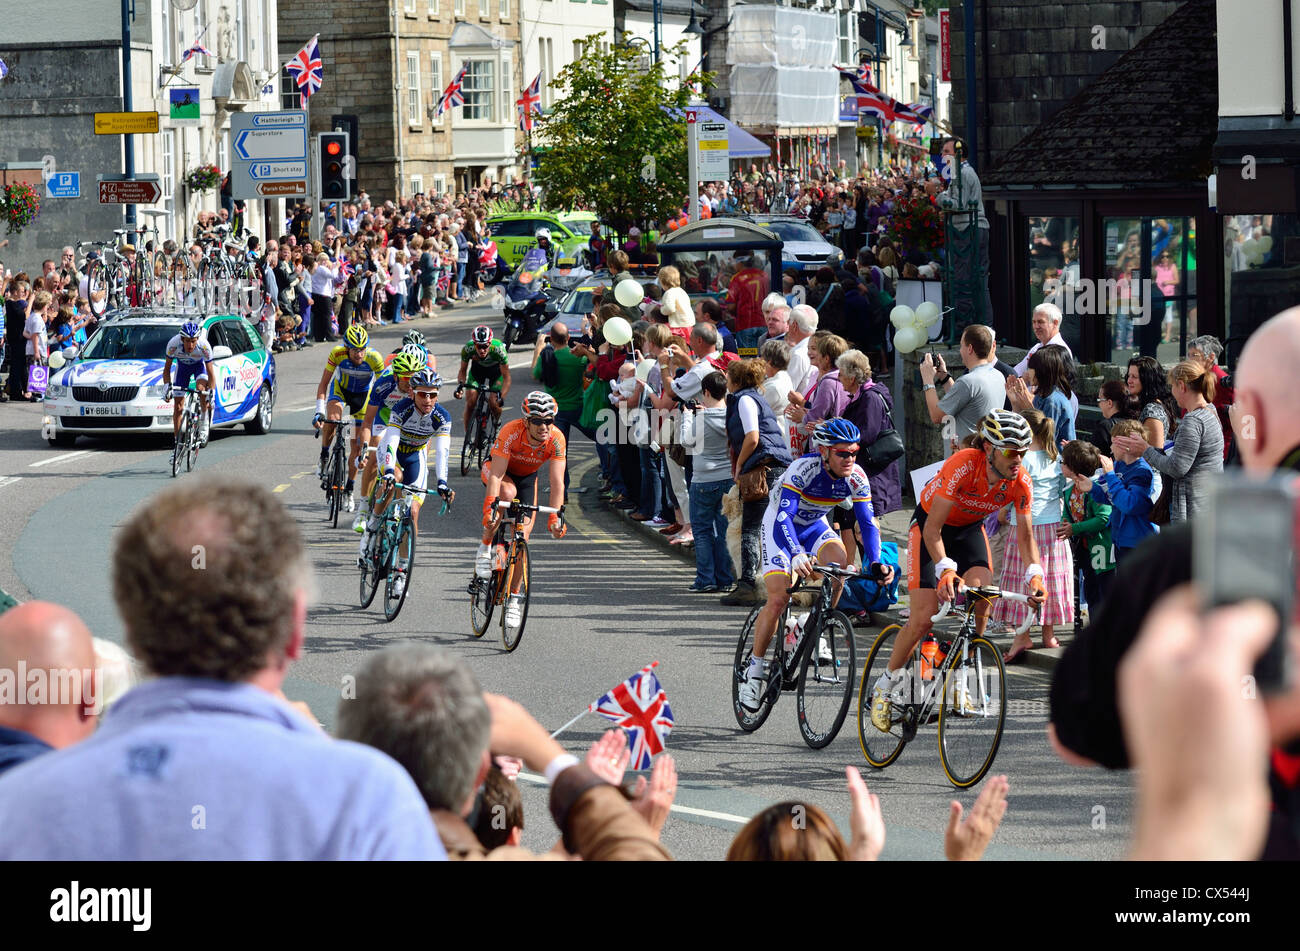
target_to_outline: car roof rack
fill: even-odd
[[[211,315],[204,309],[192,306],[187,306],[164,308],[157,308],[142,306],[132,306],[108,311],[102,316],[101,321],[110,321],[129,318],[151,317],[161,319],[172,317],[199,317],[206,318]]]

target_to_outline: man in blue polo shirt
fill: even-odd
[[[113,561],[113,593],[125,627],[127,647],[152,677],[118,699],[93,736],[65,750],[39,756],[0,778],[0,860],[294,860],[445,859],[446,854],[415,784],[397,762],[372,748],[330,738],[284,699],[281,688],[292,662],[303,655],[309,571],[305,548],[295,521],[273,495],[250,482],[222,477],[190,481],[150,498],[119,531]]]

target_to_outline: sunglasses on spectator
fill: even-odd
[[[859,447],[855,446],[852,450],[841,450],[833,449],[832,452],[833,455],[842,459],[855,459],[858,451]]]

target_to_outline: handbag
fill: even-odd
[[[770,493],[767,478],[767,468],[766,461],[762,461],[751,469],[738,475],[736,482],[742,502],[753,502],[766,499]]]
[[[862,447],[860,458],[867,473],[873,475],[880,473],[888,466],[903,456],[905,452],[902,436],[895,428],[892,418],[892,410],[881,395],[880,397],[885,406],[885,417],[888,423],[888,428],[880,432],[876,439],[870,445]]]

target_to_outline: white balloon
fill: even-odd
[[[632,329],[629,323],[623,317],[613,317],[602,326],[603,334],[607,342],[617,347],[623,347],[632,340]]]
[[[1265,256],[1262,251],[1257,247],[1247,255],[1248,264],[1252,267],[1261,267]]]
[[[916,328],[928,338],[928,328],[933,319],[927,320],[919,309],[914,315],[912,321],[909,326]]]
[[[62,368],[65,364],[65,357],[61,351],[54,351],[49,354],[48,363],[50,370],[57,370]]]
[[[638,305],[642,302],[644,295],[641,285],[634,280],[626,279],[615,286],[614,295],[618,303],[626,307],[630,307]]]
[[[911,353],[923,344],[925,339],[923,332],[912,326],[907,326],[898,330],[894,337],[894,346],[899,353],[906,354]]]
[[[910,325],[914,317],[914,311],[909,307],[905,305],[898,305],[891,311],[890,318],[891,324],[896,328],[901,329],[906,326]]]
[[[1273,239],[1269,236],[1265,235],[1257,240],[1257,244],[1260,251],[1266,254],[1270,251],[1273,245]]]
[[[1255,238],[1245,239],[1241,246],[1241,250],[1248,258],[1255,253],[1258,248],[1258,242]]]
[[[920,318],[923,325],[928,326],[936,321],[941,313],[937,303],[930,301],[925,301],[916,308],[917,317]]]

